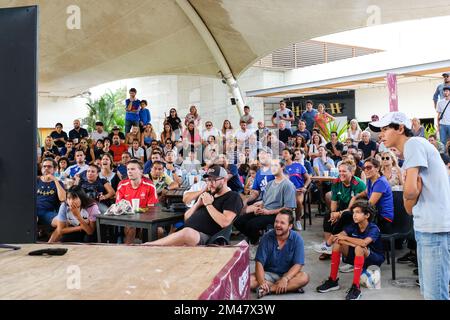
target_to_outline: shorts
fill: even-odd
[[[383,254],[379,254],[372,251],[368,247],[369,255],[364,260],[364,268],[366,268],[371,265],[375,265],[380,266],[384,261],[384,256]],[[343,262],[349,264],[354,265],[355,253],[355,248],[353,247],[349,247],[348,255],[342,259]]]
[[[265,273],[264,277],[266,281],[273,283],[275,283],[280,280],[283,276],[276,273],[270,272],[265,272]]]
[[[207,245],[208,241],[212,237],[204,233],[200,232],[199,231],[200,239],[198,245],[201,246]]]

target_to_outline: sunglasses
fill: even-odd
[[[371,170],[375,167],[371,166],[364,166],[364,170],[367,171]]]
[[[206,127],[211,127],[213,125],[210,124],[206,124]]]
[[[382,160],[390,160],[390,157],[381,157]]]

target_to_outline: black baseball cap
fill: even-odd
[[[447,77],[450,76],[450,74],[448,73],[443,73],[442,75],[443,77]]]
[[[203,176],[204,179],[209,178],[215,179],[228,177],[227,176],[227,173],[225,169],[222,167],[218,165],[215,165],[208,169],[207,173]]]
[[[94,124],[97,126],[102,126],[103,127],[104,126],[103,122],[99,121],[98,121]]]

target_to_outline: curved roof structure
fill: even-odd
[[[287,46],[292,43],[347,30],[363,27],[378,22],[384,23],[446,15],[450,15],[450,2],[446,0],[425,1],[413,0],[390,0],[366,1],[343,0],[339,1],[309,0],[110,0],[0,0],[0,7],[40,5],[40,51],[39,90],[54,95],[75,95],[93,86],[114,80],[152,75],[171,74],[186,74],[216,77],[220,68],[216,59],[206,45],[202,36],[177,2],[186,1],[193,7],[215,40],[233,75],[237,77],[257,60],[276,49]],[[67,10],[74,5],[80,8],[80,29],[67,29],[67,21],[73,22],[73,12]]]

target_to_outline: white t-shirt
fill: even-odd
[[[214,128],[210,129],[203,130],[201,138],[206,141],[210,135],[216,137],[216,142],[221,135],[220,131],[218,129]]]
[[[98,133],[97,131],[93,131],[90,136],[92,140],[96,140],[95,141],[106,138],[107,136],[108,138],[108,133],[105,131],[101,132],[103,133]]]
[[[279,109],[272,115],[275,117],[275,122],[277,125],[280,121],[282,116],[287,118],[292,117],[294,116],[293,111],[287,108],[283,110]],[[285,121],[286,125],[286,128],[290,129],[292,124],[291,121]]]
[[[134,151],[132,147],[129,147],[128,151],[131,155],[132,158],[141,159],[141,157],[144,157],[144,151],[140,146],[137,151],[135,149]]]
[[[439,123],[445,125],[450,125],[450,103],[446,110],[442,119]],[[447,100],[443,99],[445,100],[440,100],[437,105],[437,112],[442,113],[446,107],[447,103],[450,102],[450,100]]]
[[[238,142],[242,142],[240,143],[247,141],[250,136],[252,133],[252,131],[248,129],[245,132],[241,129],[236,132],[235,136]]]
[[[413,208],[414,224],[414,230],[421,232],[435,233],[444,232],[450,232],[450,185],[447,170],[436,148],[425,139],[418,137],[413,137],[408,140],[404,147],[404,154],[405,160],[402,169],[406,170],[410,168],[418,167],[423,186],[421,194],[419,196],[417,203]]]

